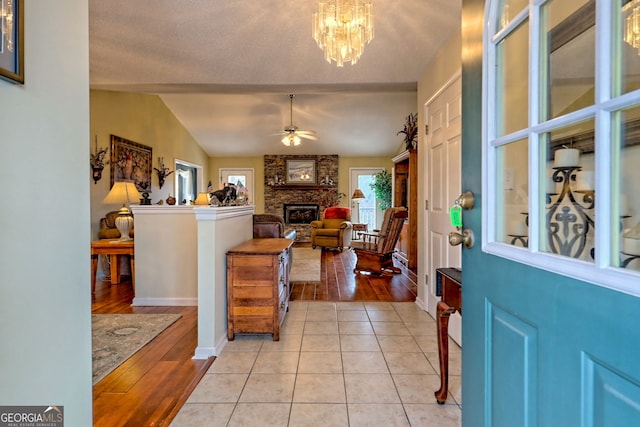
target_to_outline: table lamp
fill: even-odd
[[[119,214],[115,221],[115,224],[120,233],[120,241],[125,241],[132,240],[129,233],[133,225],[133,219],[127,206],[127,205],[134,201],[139,201],[141,196],[133,182],[127,181],[120,181],[115,183],[102,202],[104,204],[122,204],[122,208],[119,210]]]

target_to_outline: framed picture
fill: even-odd
[[[111,173],[110,184],[119,181],[133,181],[140,192],[151,192],[152,160],[152,148],[111,134],[111,162],[110,160]]]
[[[286,172],[285,179],[287,184],[316,184],[316,159],[286,159]]]
[[[24,84],[24,0],[0,0],[0,77],[13,83]]]

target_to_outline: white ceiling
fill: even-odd
[[[239,156],[271,154],[337,154],[345,156],[383,156],[396,154],[402,143],[402,135],[396,136],[408,114],[417,111],[417,82],[440,47],[459,29],[461,0],[373,0],[375,36],[356,65],[340,68],[326,62],[311,35],[311,17],[318,4],[317,0],[90,0],[90,78],[91,88],[159,94],[169,108],[210,156]],[[293,123],[301,129],[317,131],[318,141],[304,140],[300,147],[286,148],[274,134],[289,124],[289,93],[295,93]]]

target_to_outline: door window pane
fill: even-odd
[[[545,26],[548,48],[548,81],[549,91],[548,96],[542,90],[541,109],[541,120],[545,120],[566,114],[594,104],[595,72],[595,26],[590,13],[595,7],[595,3],[560,0],[555,0],[547,3],[544,8]]]
[[[620,254],[616,251],[611,251],[614,257],[612,264],[635,270],[640,270],[640,140],[640,106],[616,113],[614,121],[612,140],[619,141],[620,152],[619,157],[619,175],[613,178],[619,189],[617,201],[615,197],[611,198],[614,206],[619,206],[619,210],[614,208],[612,218],[612,236],[616,237],[621,234],[621,249]],[[612,245],[616,243],[614,238]]]
[[[527,127],[529,110],[528,77],[529,62],[528,58],[529,46],[528,37],[529,25],[526,21],[498,44],[496,51],[496,98],[498,113],[496,117],[496,136],[502,136]]]
[[[621,72],[619,90],[614,90],[615,94],[626,93],[640,88],[640,0],[617,0],[613,2],[617,5],[616,10],[620,11],[620,15],[614,14],[614,17],[620,16],[620,22],[618,35],[622,37],[614,37],[614,43],[620,44],[620,57],[621,64],[620,68]]]
[[[541,228],[541,250],[547,252],[593,262],[595,218],[595,175],[594,120],[591,119],[574,125],[564,127],[542,135],[543,140],[547,145],[548,154],[546,168],[547,181],[545,194],[541,194],[541,205],[544,209],[540,216],[544,224]]]
[[[502,195],[502,200],[498,199],[496,226],[498,241],[522,247],[528,247],[528,185],[529,181],[528,152],[528,141],[524,139],[497,148],[498,172],[496,194]]]
[[[499,18],[498,27],[498,31],[506,26],[507,26],[510,21],[525,8],[528,7],[528,0],[500,0],[499,12],[497,15]]]

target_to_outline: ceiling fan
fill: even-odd
[[[317,140],[317,138],[314,131],[299,130],[297,126],[293,125],[293,100],[296,96],[294,94],[290,94],[290,125],[286,126],[283,130],[275,135],[284,135],[281,141],[284,145],[289,146],[295,146],[300,145],[302,138],[313,140]]]

